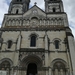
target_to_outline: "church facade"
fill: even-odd
[[[0,75],[75,75],[75,45],[74,38],[71,31],[69,27],[67,16],[67,15],[64,11],[63,4],[62,0],[44,0],[45,2],[45,11],[44,11],[37,6],[36,3],[35,3],[33,7],[29,8],[29,6],[30,0],[12,0],[9,7],[8,13],[4,15],[4,17],[1,28],[0,29]]]

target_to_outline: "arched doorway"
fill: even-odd
[[[37,65],[34,63],[30,63],[27,68],[27,75],[36,75],[37,73]]]

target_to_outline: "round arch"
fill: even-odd
[[[38,40],[39,35],[36,33],[34,32],[29,35],[29,40],[31,36],[34,35],[37,37]]]
[[[68,67],[68,66],[67,62],[62,59],[58,58],[56,59],[55,59],[52,61],[50,66],[53,68],[53,66],[56,62],[60,62],[64,64],[67,69]]]
[[[52,71],[53,75],[57,74],[55,73],[62,75],[66,75],[68,72],[68,66],[66,62],[62,59],[58,59],[60,58],[53,60],[51,64],[52,65],[51,68],[52,66]]]
[[[20,64],[21,67],[25,67],[27,70],[27,66],[31,63],[33,63],[37,65],[37,69],[38,68],[42,66],[42,59],[39,57],[35,55],[30,55],[22,59],[22,60]]]
[[[53,41],[58,40],[60,43],[61,39],[57,38],[55,38],[51,41],[55,42]]]
[[[5,59],[0,60],[0,64],[5,61],[8,61],[10,64],[12,68],[13,64],[12,60],[8,58],[3,58]]]

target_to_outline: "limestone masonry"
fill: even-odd
[[[71,31],[69,27],[67,16],[67,15],[64,11],[63,4],[62,0],[44,0],[45,2],[45,11],[44,11],[37,6],[36,3],[29,9],[29,6],[30,0],[12,0],[10,3],[9,10],[8,8],[8,13],[4,15],[4,17],[1,28],[0,29],[0,75],[75,75],[75,45],[74,38]]]

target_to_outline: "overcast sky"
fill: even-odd
[[[68,16],[69,25],[75,37],[75,0],[61,0],[63,1],[64,9]],[[9,4],[11,0],[0,0],[0,25],[1,25],[3,18],[4,14],[8,12]],[[37,6],[38,6],[42,9],[44,9],[44,0],[31,0],[31,1],[30,5],[33,6],[35,2],[37,2]]]

